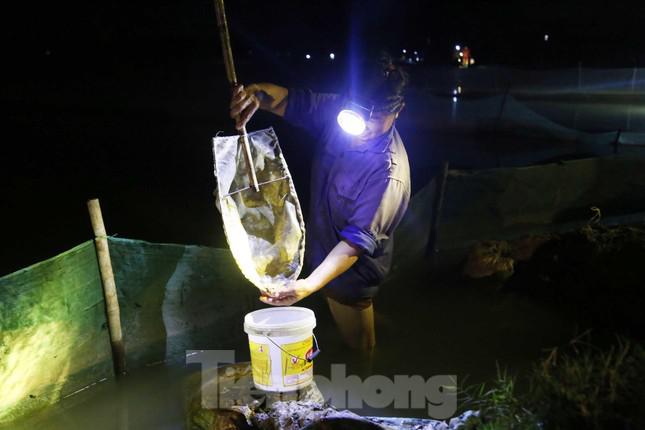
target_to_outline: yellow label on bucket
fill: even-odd
[[[313,363],[306,360],[313,346],[312,337],[302,341],[282,345],[282,366],[283,384],[286,386],[296,385],[312,378],[312,371]]]
[[[260,344],[249,341],[252,369],[252,373],[255,383],[262,385],[269,386],[271,385],[271,363],[268,344]]]

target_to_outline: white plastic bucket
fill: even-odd
[[[292,391],[303,388],[312,382],[313,376],[313,364],[310,358],[314,351],[313,342],[313,330],[316,325],[315,313],[309,309],[300,307],[276,307],[258,310],[247,314],[244,319],[244,331],[248,334],[253,378],[255,387],[263,390],[275,392],[281,392]]]

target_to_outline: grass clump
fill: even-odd
[[[589,343],[587,334],[573,340],[565,348],[553,348],[546,357],[534,366],[528,378],[530,387],[522,394],[517,393],[515,381],[506,371],[499,370],[496,380],[491,384],[483,384],[469,387],[462,392],[461,408],[479,410],[479,416],[468,421],[466,429],[488,430],[509,429],[513,430],[562,429],[645,429],[645,350],[640,344],[621,338],[603,348]]]
[[[468,387],[462,393],[461,408],[465,410],[477,410],[479,415],[468,420],[464,429],[471,430],[537,430],[541,428],[537,416],[527,408],[526,399],[516,393],[515,379],[508,374],[506,370],[501,370],[498,366],[497,377],[492,384],[480,384]]]
[[[618,338],[616,342],[603,348],[591,344],[587,335],[573,340],[565,350],[554,348],[534,369],[531,376],[531,387],[528,400],[533,411],[541,417],[547,429],[585,428],[592,429],[617,428],[645,428],[645,357],[645,351],[642,346],[626,339]]]

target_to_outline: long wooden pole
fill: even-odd
[[[121,326],[120,311],[116,287],[109,251],[107,235],[98,198],[87,201],[87,204],[91,222],[95,237],[95,243],[103,289],[107,319],[115,372],[118,377],[126,373],[126,369],[125,350]]]
[[[221,44],[224,63],[228,81],[232,88],[238,85],[238,84],[231,46],[225,9],[223,0],[214,0],[218,26]],[[240,132],[240,136],[239,141],[242,146],[249,177],[250,184],[255,191],[259,191],[259,186],[254,166],[248,138],[248,134],[245,125]]]

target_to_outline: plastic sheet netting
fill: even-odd
[[[645,223],[645,157],[608,156],[525,167],[475,170],[450,170],[446,179],[444,199],[437,227],[437,248],[448,264],[457,263],[464,258],[469,247],[478,241],[515,239],[525,235],[551,233],[571,230],[587,224],[593,215],[591,207],[598,207],[602,214],[602,221],[610,223]],[[437,185],[434,179],[412,197],[410,207],[397,231],[393,267],[415,264],[426,255]]]
[[[93,242],[86,242],[58,256],[0,278],[0,423],[55,402],[82,387],[113,375],[100,278]]]
[[[114,375],[101,283],[94,244],[88,241],[62,254],[0,278],[0,425],[57,402],[95,383],[113,379]],[[118,293],[126,352],[127,367],[129,371],[166,362],[184,362],[187,349],[234,349],[240,346],[243,316],[260,306],[256,292],[240,274],[229,250],[187,245],[161,244],[110,237],[109,244]]]

